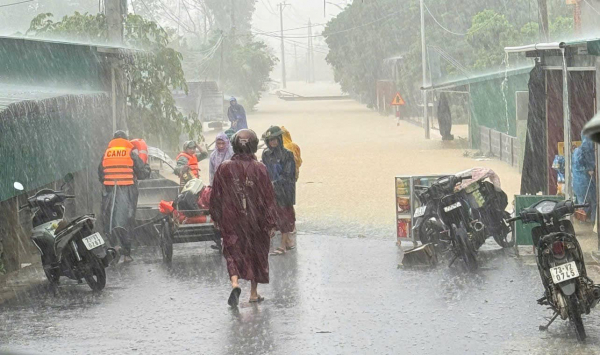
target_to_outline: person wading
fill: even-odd
[[[281,128],[277,126],[272,126],[267,130],[263,136],[267,148],[263,152],[262,157],[262,161],[267,168],[270,179],[273,185],[276,197],[276,205],[277,227],[282,235],[281,242],[281,246],[272,253],[275,255],[285,254],[286,250],[294,249],[290,236],[295,231],[295,214],[294,207],[295,203],[296,173],[295,161],[293,153],[286,149],[283,144],[283,132]]]
[[[230,97],[230,106],[227,114],[229,119],[231,123],[231,128],[236,132],[242,129],[247,129],[248,127],[246,115],[245,110],[243,106],[237,103],[236,97]]]
[[[259,283],[269,283],[269,264],[268,260],[270,239],[276,225],[275,218],[275,198],[273,189],[265,166],[257,161],[255,155],[258,145],[258,138],[252,130],[240,130],[233,138],[233,144],[234,155],[231,160],[223,162],[215,173],[210,201],[210,213],[216,227],[220,230],[223,240],[223,254],[225,258],[231,282],[232,290],[229,297],[228,304],[233,307],[238,306],[241,290],[238,281],[242,279],[251,281],[250,302],[260,302],[265,299],[259,295],[257,289]]]
[[[111,240],[117,251],[124,256],[124,262],[132,262],[131,253],[130,228],[134,221],[137,207],[138,195],[137,180],[142,180],[150,177],[150,167],[143,162],[133,144],[129,141],[125,132],[117,131],[109,144],[98,169],[99,179],[104,187],[102,197],[102,219],[105,233]]]

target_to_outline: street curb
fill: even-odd
[[[4,275],[0,276],[0,306],[16,299],[19,300],[23,300],[40,288],[45,285],[47,281],[40,262],[37,262],[30,265]]]

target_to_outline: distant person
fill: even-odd
[[[236,132],[242,129],[248,129],[247,120],[245,110],[243,106],[237,103],[237,99],[234,97],[230,97],[230,106],[227,114],[229,119],[231,123],[231,128]]]
[[[271,126],[263,136],[267,148],[263,152],[262,157],[262,161],[265,165],[274,188],[276,199],[277,228],[282,233],[281,245],[273,253],[273,255],[282,255],[288,250],[293,250],[295,246],[290,238],[295,229],[295,212],[294,207],[295,203],[296,171],[294,154],[283,146],[283,132],[281,128],[277,126]]]
[[[440,99],[438,106],[438,121],[440,132],[442,136],[442,140],[454,140],[454,136],[451,133],[452,126],[452,122],[451,111],[447,96],[446,94],[441,94]]]
[[[225,133],[219,133],[215,140],[215,150],[211,153],[210,157],[209,166],[209,186],[212,186],[214,178],[214,175],[219,166],[224,162],[231,159],[234,153],[230,143],[230,139],[228,137]]]
[[[291,133],[283,126],[281,128],[283,132],[283,142],[285,148],[293,153],[295,162],[295,168],[296,172],[295,177],[297,182],[299,176],[299,171],[302,164],[301,151],[300,147],[292,141]]]
[[[574,150],[572,158],[573,190],[579,204],[587,203],[591,206],[585,209],[586,214],[593,224],[595,220],[596,208],[597,204],[596,197],[596,187],[595,180],[593,177],[596,167],[595,160],[595,148],[593,142],[587,137],[583,136],[582,145]]]
[[[99,180],[104,186],[102,197],[102,218],[105,235],[109,237],[119,254],[124,256],[124,262],[132,262],[131,251],[130,229],[134,222],[138,200],[138,192],[137,181],[150,177],[150,166],[143,162],[133,144],[129,141],[126,133],[120,130],[115,132],[113,138],[109,143],[98,169]]]
[[[275,224],[275,198],[273,189],[265,166],[257,161],[255,155],[258,145],[258,138],[253,131],[245,129],[237,132],[233,139],[233,144],[234,155],[231,160],[223,162],[215,173],[210,201],[210,212],[216,228],[220,230],[222,236],[223,252],[231,282],[232,290],[229,297],[228,303],[232,308],[238,305],[241,292],[239,284],[239,279],[251,280],[250,302],[260,302],[265,299],[257,293],[258,283],[269,283],[269,263],[268,259],[271,236],[274,232]]]
[[[183,188],[188,181],[195,178],[199,178],[200,168],[199,170],[198,162],[206,157],[206,153],[198,150],[197,144],[193,141],[186,141],[183,145],[183,150],[176,158],[176,166],[174,169],[175,174],[180,177],[180,186]]]

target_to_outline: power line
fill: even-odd
[[[427,6],[425,2],[423,2],[423,4],[425,8],[431,17],[439,27],[440,27],[447,32],[458,36],[465,36],[468,34],[466,33],[459,33],[452,31],[448,29],[439,22]]]
[[[1,5],[0,4],[0,8],[5,7],[27,3],[35,1],[36,0],[27,0],[23,1],[12,3]]]
[[[371,25],[377,23],[384,23],[380,21],[387,22],[390,18],[390,17],[395,15],[399,13],[399,11],[397,11],[384,16],[378,19],[371,22],[360,25],[346,29],[334,32],[328,33],[326,35],[322,34],[307,36],[283,36],[284,38],[291,39],[301,39],[321,37],[327,37],[351,31],[355,29],[360,28]],[[278,35],[271,35],[262,33],[256,33],[257,35],[261,35],[269,37],[278,38],[282,37]]]
[[[596,14],[600,15],[600,13],[588,0],[584,0],[584,1]]]

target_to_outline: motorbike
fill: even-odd
[[[416,209],[414,216],[417,220],[414,227],[418,232],[419,237],[423,243],[434,243],[437,249],[443,251],[452,251],[453,257],[450,262],[450,267],[459,256],[470,271],[478,268],[476,255],[478,249],[485,241],[484,225],[478,220],[473,220],[468,202],[460,191],[455,191],[456,186],[464,180],[473,178],[469,175],[452,175],[439,178],[429,187],[417,185],[415,188],[422,191],[419,198],[424,205]]]
[[[540,330],[546,330],[559,315],[563,320],[569,319],[575,328],[578,341],[584,341],[586,337],[585,329],[582,320],[581,314],[589,314],[591,309],[597,305],[600,298],[600,286],[595,284],[587,275],[583,253],[577,239],[573,225],[568,217],[574,213],[576,209],[587,207],[587,205],[576,205],[571,200],[561,201],[542,200],[520,211],[517,216],[508,221],[521,221],[525,224],[538,224],[532,230],[531,235],[535,249],[536,261],[545,291],[544,296],[537,301],[539,305],[547,305],[554,311],[554,315],[545,326],[540,326]]]
[[[70,222],[63,221],[64,211],[64,202],[68,199],[74,199],[75,195],[68,195],[62,191],[56,191],[49,189],[42,189],[32,196],[27,198],[27,203],[19,207],[19,211],[28,210],[33,214],[32,220],[33,228],[31,232],[31,240],[40,252],[43,269],[46,276],[54,289],[59,283],[60,277],[64,276],[77,281],[81,283],[83,278],[93,291],[100,291],[106,286],[106,274],[105,269],[117,255],[115,250],[106,246],[104,239],[100,234],[93,232],[95,219],[94,215],[90,214],[81,216]],[[24,191],[23,185],[17,182],[13,185],[17,190]],[[68,175],[65,179],[65,184],[73,178]]]

